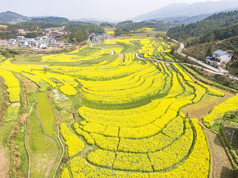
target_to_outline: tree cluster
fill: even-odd
[[[117,27],[115,31],[115,35],[118,36],[124,34],[133,33],[137,32],[135,31],[142,28],[155,28],[156,31],[167,31],[172,27],[178,26],[179,23],[168,22],[168,23],[161,21],[149,21],[137,22],[129,21],[125,21],[117,24]]]

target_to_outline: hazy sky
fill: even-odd
[[[182,2],[189,3],[207,1],[212,1],[210,0],[36,0],[0,0],[0,12],[9,10],[28,16],[58,16],[65,17],[70,19],[87,18],[108,19],[119,20],[123,20],[152,11],[164,6],[174,3]]]

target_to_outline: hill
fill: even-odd
[[[204,15],[200,15],[189,17],[186,16],[182,17],[170,17],[162,19],[163,21],[168,22],[175,22],[179,23],[188,24],[203,20],[204,19],[210,16],[212,14],[202,14]],[[159,20],[158,18],[157,20]]]
[[[218,1],[200,2],[191,4],[181,3],[174,3],[156,10],[139,16],[133,18],[131,19],[135,21],[150,20],[154,19],[159,20],[163,20],[167,18],[182,17],[180,18],[186,17],[190,17],[208,14],[212,14],[217,12],[222,11],[229,9],[233,9],[238,7],[238,1],[232,0],[228,1]]]
[[[194,23],[187,25],[183,25],[179,27],[175,27],[170,29],[167,34],[169,36],[180,41],[190,41],[188,40],[199,38],[208,33],[218,28],[227,27],[234,24],[238,23],[238,11],[231,11],[229,12],[224,12],[212,15],[205,19],[196,23]]]
[[[8,11],[0,13],[0,23],[5,24],[13,23],[22,22],[30,20],[30,18],[19,14],[14,12]]]
[[[161,31],[165,32],[169,30],[171,28],[180,25],[179,23],[172,22],[154,21],[150,21],[134,22],[129,20],[127,21],[121,22],[117,24],[116,23],[115,35],[117,36],[121,36],[119,35],[125,34],[136,33],[138,29],[139,31],[143,28],[149,28],[154,29],[151,31]]]
[[[31,19],[32,22],[42,22],[51,23],[55,23],[59,24],[62,23],[66,23],[70,21],[66,18],[62,17],[55,17],[51,16],[49,17],[36,17]]]

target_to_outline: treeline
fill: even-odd
[[[45,17],[39,18],[41,17],[35,17],[37,18],[32,18],[31,21],[34,22],[40,22],[51,23],[55,24],[62,23],[66,23],[70,21],[66,18],[62,17]]]
[[[179,25],[177,24],[179,23],[170,22],[156,21],[147,21],[139,22],[127,21],[123,21],[125,22],[121,22],[116,25],[118,27],[115,30],[115,35],[118,36],[124,34],[135,33],[136,31],[137,30],[141,28],[155,28],[156,31],[167,31],[171,28]]]
[[[232,11],[228,12],[224,12],[210,16],[207,18],[201,21],[194,23],[177,27],[172,28],[167,32],[167,36],[168,36],[177,40],[180,41],[186,42],[191,40],[192,39],[197,39],[207,34],[216,29],[224,27],[227,27],[234,24],[238,23],[238,11]]]
[[[107,27],[111,28],[115,27],[115,24],[114,23],[104,22],[99,25],[103,27]]]

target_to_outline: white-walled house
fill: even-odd
[[[34,39],[38,41],[40,41],[44,39],[40,36],[38,36]]]
[[[0,46],[8,46],[9,44],[7,40],[0,40]]]
[[[37,49],[35,48],[43,49],[47,49],[49,46],[54,47],[60,48],[65,47],[65,46],[64,42],[57,42],[57,40],[55,38],[46,36],[38,36],[35,38],[26,38],[23,36],[17,36],[17,39],[10,39],[6,41],[0,40],[0,46],[2,46],[6,44],[6,46],[19,47],[25,47],[32,48],[30,47]]]
[[[39,43],[38,46],[39,49],[47,49],[48,48],[47,44],[43,43]]]
[[[15,39],[9,39],[8,43],[12,46],[16,45],[17,44],[17,40]]]
[[[29,45],[28,41],[24,40],[20,40],[18,43],[18,46],[21,47],[29,47]]]
[[[213,53],[213,57],[219,61],[221,63],[226,63],[230,62],[232,58],[232,54],[229,53],[225,51],[219,50],[218,50]]]
[[[25,40],[25,37],[23,36],[17,36],[17,39],[18,41]]]
[[[206,63],[210,65],[214,66],[218,68],[225,68],[227,63],[231,61],[232,59],[232,54],[229,53],[225,51],[219,50],[213,52],[213,56],[207,56],[206,59]]]

